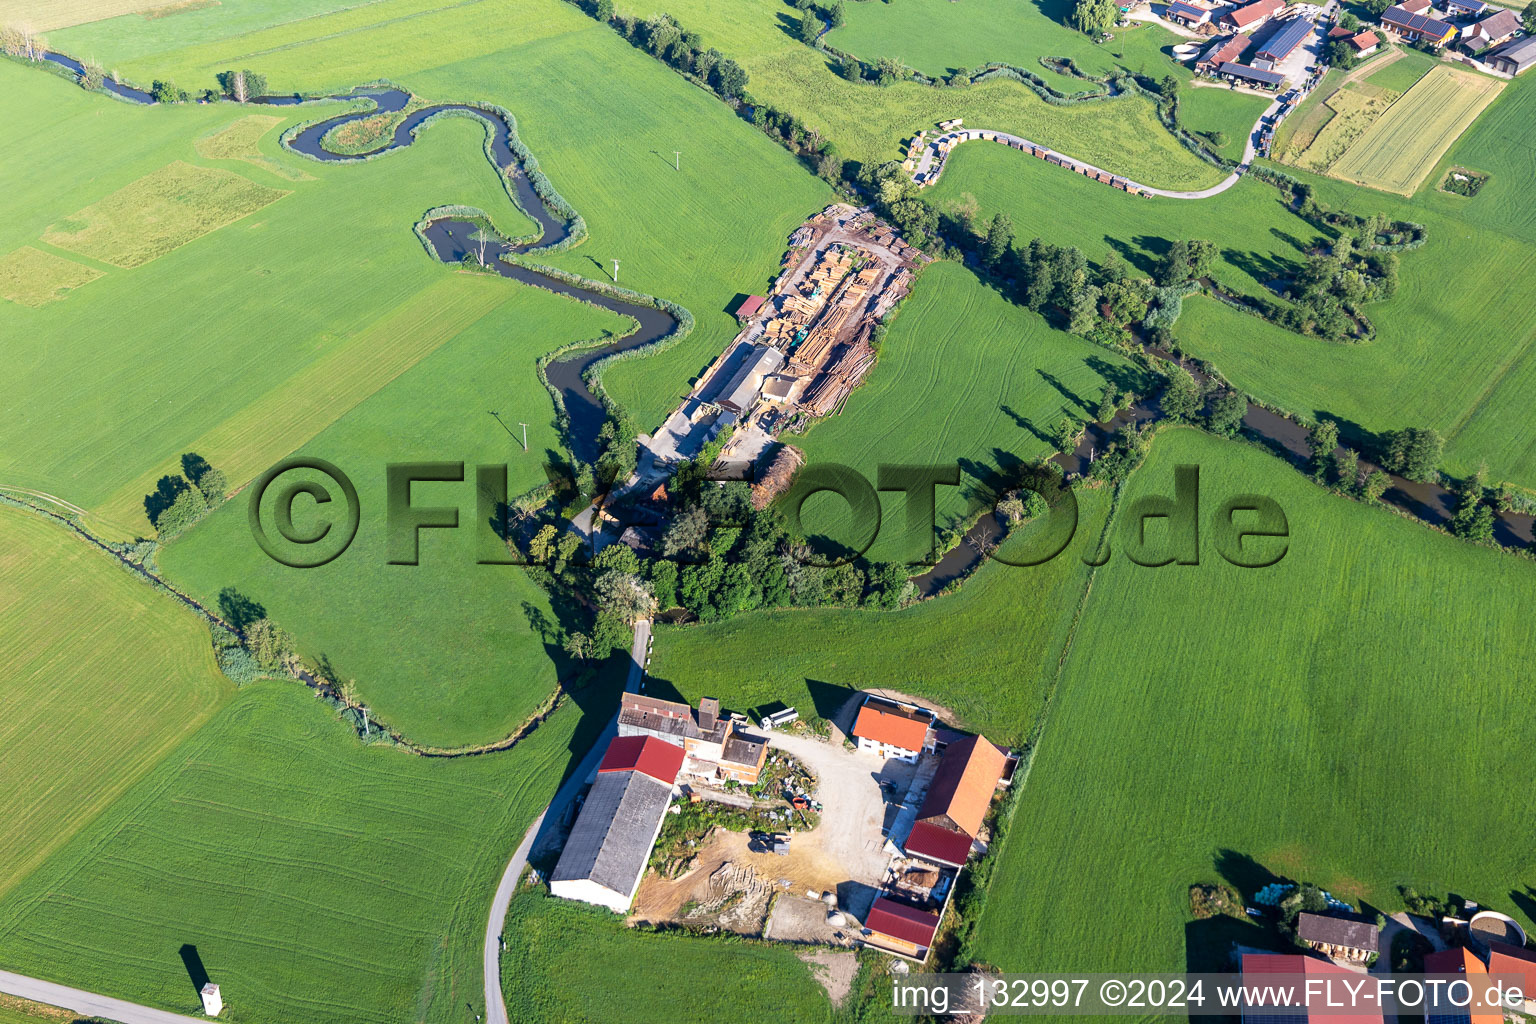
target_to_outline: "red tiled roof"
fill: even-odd
[[[1423,959],[1424,972],[1428,974],[1447,974],[1484,975],[1488,973],[1482,961],[1465,947],[1459,947],[1426,954]],[[1448,1017],[1458,1018],[1468,1024],[1503,1024],[1503,1017],[1501,1013],[1477,1012],[1468,1009],[1452,1014],[1433,1013],[1431,1019],[1444,1020]]]
[[[1240,29],[1271,16],[1283,9],[1287,4],[1282,0],[1257,0],[1257,2],[1248,4],[1230,11],[1223,15],[1222,21],[1235,24]]]
[[[923,749],[931,719],[910,716],[891,706],[867,699],[860,709],[852,730],[853,736],[891,745],[902,749],[916,751]]]
[[[923,947],[930,946],[940,922],[939,914],[917,909],[882,896],[877,896],[865,920],[865,926],[873,931]]]
[[[763,305],[766,300],[764,296],[756,295],[750,295],[740,304],[735,312],[736,317],[750,317]]]
[[[1325,960],[1298,954],[1258,954],[1248,953],[1241,956],[1241,972],[1245,975],[1294,975],[1298,976],[1339,975],[1355,978],[1360,977],[1358,973]],[[1330,1024],[1383,1024],[1383,1014],[1377,1009],[1348,1013],[1332,1011],[1319,1015],[1319,1019]],[[1303,1020],[1308,1016],[1304,1007],[1299,1006],[1286,1008],[1292,1012],[1274,1014],[1289,1019]],[[1303,998],[1303,993],[1297,992],[1298,998]],[[1254,1009],[1248,1012],[1254,1016]]]
[[[598,773],[635,770],[668,784],[674,784],[686,754],[683,748],[651,736],[629,736],[612,740],[598,768]]]
[[[909,856],[921,857],[958,867],[965,864],[972,846],[972,838],[964,833],[929,822],[920,821],[915,823],[905,844],[905,850]]]
[[[1379,45],[1379,37],[1372,31],[1367,30],[1353,37],[1350,41],[1353,46],[1358,50],[1366,50]]]
[[[1487,973],[1494,975],[1503,974],[1519,975],[1525,982],[1523,989],[1529,999],[1531,993],[1536,992],[1536,953],[1519,947],[1500,942],[1489,942],[1490,954]]]
[[[948,745],[918,815],[919,820],[945,818],[973,837],[978,833],[984,820],[998,782],[1006,765],[1006,755],[983,736],[976,735]]]

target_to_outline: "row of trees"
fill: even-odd
[[[715,48],[704,48],[697,33],[684,29],[670,14],[662,13],[643,20],[615,14],[612,0],[596,0],[590,10],[594,17],[611,25],[632,44],[705,84],[718,95],[727,100],[739,100],[744,97],[748,81],[748,75],[735,61],[725,57]]]

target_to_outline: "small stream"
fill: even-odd
[[[522,211],[538,224],[539,233],[535,241],[515,245],[499,240],[484,245],[485,262],[501,276],[575,298],[636,320],[639,329],[612,344],[584,349],[546,365],[546,378],[561,396],[569,421],[566,443],[577,462],[594,463],[600,453],[598,435],[606,419],[605,406],[584,380],[585,371],[603,357],[648,345],[674,332],[679,324],[670,313],[588,289],[500,259],[506,254],[536,252],[567,240],[571,225],[553,212],[536,191],[511,145],[512,128],[500,113],[467,103],[436,104],[409,113],[396,127],[392,137],[374,149],[356,154],[336,154],[324,148],[322,139],[337,126],[377,115],[404,111],[411,98],[407,91],[391,87],[365,87],[312,99],[289,94],[256,97],[251,104],[283,107],[320,102],[361,100],[371,102],[371,109],[344,113],[307,126],[284,141],[288,149],[326,163],[358,162],[384,152],[409,147],[423,124],[438,113],[459,112],[481,119],[491,133],[491,158],[512,187]],[[426,224],[425,233],[443,263],[458,264],[482,247],[472,238],[480,226],[467,220],[446,217]],[[130,102],[154,104],[152,94],[107,79],[103,83],[104,90]],[[80,60],[48,51],[43,58],[80,75],[84,71]]]
[[[405,116],[388,141],[365,153],[345,156],[325,150],[320,140],[338,125],[404,109],[411,99],[406,91],[390,87],[365,87],[325,97],[265,96],[253,103],[283,107],[310,102],[369,100],[373,108],[341,114],[308,126],[285,141],[292,150],[324,162],[352,162],[412,144],[417,130],[435,114],[457,110],[481,119],[491,131],[491,152],[497,167],[513,187],[521,209],[540,226],[536,241],[515,245],[502,241],[485,243],[486,262],[501,276],[566,295],[635,319],[639,329],[611,345],[583,350],[550,363],[545,370],[550,384],[560,392],[569,417],[568,445],[576,460],[591,463],[599,454],[597,436],[607,416],[603,404],[582,379],[586,370],[603,357],[649,344],[675,331],[678,323],[669,313],[593,291],[500,259],[505,254],[534,252],[567,239],[571,226],[555,214],[538,195],[510,145],[511,127],[499,113],[469,104],[449,103],[428,106]],[[933,567],[914,579],[921,597],[932,597],[979,566],[982,552],[1001,540],[1006,532],[994,514],[988,513]],[[1251,403],[1243,420],[1243,434],[1298,466],[1310,461],[1309,431],[1291,420]],[[1051,459],[1067,475],[1086,475],[1096,454],[1106,449],[1121,424],[1155,421],[1161,414],[1152,399],[1144,399],[1105,423],[1090,423],[1076,449]],[[1455,511],[1457,495],[1436,483],[1417,483],[1391,473],[1391,485],[1382,500],[1420,520],[1443,528]],[[428,223],[424,231],[444,263],[457,264],[481,247],[472,237],[479,226],[463,219],[445,218]],[[1494,541],[1512,547],[1536,544],[1536,517],[1504,511],[1494,516]],[[102,88],[118,97],[138,103],[154,103],[152,94],[107,79]],[[49,52],[43,57],[80,75],[83,64],[67,55]],[[1380,468],[1361,459],[1363,473]],[[1151,354],[1172,360],[1171,354],[1148,349]]]

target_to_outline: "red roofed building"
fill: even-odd
[[[1426,954],[1423,959],[1424,974],[1469,975],[1487,975],[1487,970],[1482,962],[1464,946]],[[1502,1013],[1474,1010],[1467,1007],[1443,1006],[1433,1004],[1429,1007],[1427,1024],[1503,1024]],[[1444,990],[1431,988],[1431,998]]]
[[[1356,985],[1364,976],[1358,972],[1315,957],[1296,954],[1242,954],[1241,967],[1247,1000],[1259,1004],[1244,1007],[1242,1017],[1245,1024],[1306,1024],[1311,1018],[1305,1004],[1305,986],[1315,978],[1338,977]],[[1383,1024],[1384,1018],[1379,1007],[1346,1013],[1334,1007],[1322,1009],[1315,1018],[1328,1024]],[[1285,988],[1292,988],[1294,999],[1278,1001],[1275,996]],[[1342,986],[1336,998],[1345,998]]]
[[[1380,39],[1375,32],[1367,30],[1361,32],[1350,39],[1350,43],[1358,56],[1366,56],[1375,52],[1379,47]]]
[[[914,705],[869,695],[859,709],[852,731],[859,751],[914,763],[922,751],[934,749],[934,715],[930,711]]]
[[[669,785],[675,782],[685,756],[684,748],[650,736],[620,736],[612,740],[598,768],[598,774],[619,771],[638,771]]]
[[[864,937],[866,944],[918,960],[925,960],[941,920],[940,915],[929,911],[920,910],[882,895],[876,897],[864,922],[869,934]]]
[[[1284,0],[1258,0],[1256,2],[1229,9],[1222,14],[1219,20],[1221,27],[1229,31],[1247,32],[1257,28],[1286,7]]]
[[[1517,975],[1524,981],[1523,990],[1526,995],[1526,1008],[1528,1013],[1536,1002],[1536,952],[1501,942],[1489,942],[1488,973],[1492,975]]]
[[[904,851],[910,856],[957,868],[964,865],[970,854],[973,844],[973,837],[963,832],[929,822],[920,821],[915,823],[904,845]]]
[[[1007,763],[1007,756],[983,736],[966,737],[948,745],[910,833],[902,847],[908,855],[959,868],[964,865],[984,821],[992,799]]]
[[[737,308],[734,314],[740,323],[747,321],[759,311],[766,301],[765,296],[755,295],[749,295]]]

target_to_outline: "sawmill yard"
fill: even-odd
[[[1324,80],[1278,127],[1272,152],[1227,184],[1270,97],[1200,85],[1165,24],[1130,20],[1096,38],[1074,27],[1074,3],[983,0],[819,3],[614,0],[1,0],[0,321],[10,387],[0,427],[0,943],[0,971],[195,1016],[211,980],[237,1024],[756,1020],[834,1024],[889,1019],[894,961],[914,969],[1215,971],[1256,932],[1191,920],[1190,885],[1306,880],[1390,914],[1405,907],[1400,887],[1464,894],[1536,930],[1529,788],[1517,784],[1536,738],[1528,665],[1536,591],[1529,513],[1536,508],[1536,72],[1502,79],[1404,45]],[[681,832],[701,805],[667,789],[657,855],[624,913],[553,896],[551,839],[586,802],[627,684],[649,695],[802,719],[764,745],[821,760],[798,822],[781,793],[753,794],[786,852],[756,825]],[[854,751],[844,719],[863,691],[898,691],[1022,759],[956,889],[931,957],[882,945],[863,925],[876,888],[901,882],[888,830],[923,799],[912,766]],[[807,499],[790,537],[776,504],[690,538],[668,531],[714,499],[692,462],[708,454],[727,476],[839,463],[876,484],[885,465],[959,469],[933,496],[946,572],[915,563],[904,491],[880,492],[880,530],[853,567],[897,566],[894,600],[785,598],[679,617],[648,603],[670,557],[676,606],[707,572],[687,557],[761,547],[742,593],[836,577],[794,562],[803,540],[855,543],[868,526],[834,494]],[[1090,433],[1073,462],[1076,529],[1057,558],[1019,568],[984,559],[996,538],[971,533],[993,480],[1074,447],[1111,400],[1155,424],[1114,481],[1091,476],[1114,437]],[[1272,567],[1241,569],[1202,546],[1198,564],[1156,569],[1129,561],[1138,500],[1170,494],[1178,465],[1199,465],[1201,544],[1231,495],[1270,496],[1286,513],[1288,554]],[[1306,275],[1352,253],[1392,254],[1395,293],[1367,304],[1342,342],[1280,325]],[[974,131],[1006,132],[1151,188],[1213,191],[1193,200],[1130,194],[1004,145],[957,145],[928,189],[899,167],[911,140],[957,118]],[[1445,446],[1423,477],[1377,502],[1306,445],[1325,418],[1373,468],[1402,427],[1433,429]],[[1169,412],[1170,356],[1288,419],[1284,439],[1207,430],[1208,412]],[[356,539],[331,562],[298,569],[263,550],[250,526],[282,491],[294,506],[280,534],[341,535],[327,463],[357,485]],[[665,494],[653,556],[613,547],[585,564],[592,501],[639,486]],[[348,92],[365,84],[400,107],[325,135],[367,159],[313,160],[294,148],[302,127],[373,105]],[[391,466],[435,464],[404,498],[434,519],[403,558]],[[1178,312],[1153,335],[1158,304],[1111,324],[1109,270]],[[512,256],[480,263],[429,234],[458,218]],[[75,1020],[87,1011],[42,1007],[0,987],[3,1024]],[[239,68],[294,105],[201,96]],[[1167,278],[1176,242],[1211,242],[1199,280]],[[1452,517],[1461,502],[1497,518],[1506,552]],[[999,554],[1047,537],[1055,513],[1013,523]],[[311,460],[261,505],[255,482],[288,457]],[[490,120],[443,111],[397,140],[392,128],[434,104],[472,104]],[[1373,218],[1419,231],[1412,244],[1349,226]],[[102,77],[27,55],[27,46],[101,66]],[[1029,293],[1059,267],[1069,300]],[[1111,73],[1135,82],[1087,99]]]

